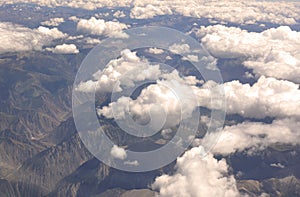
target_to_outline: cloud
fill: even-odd
[[[299,85],[285,80],[279,80],[272,78],[260,77],[256,83],[251,86],[248,84],[243,84],[238,81],[233,81],[222,84],[216,84],[215,82],[209,81],[200,86],[202,82],[197,80],[194,76],[188,76],[183,78],[179,77],[178,72],[175,71],[171,73],[161,75],[162,80],[157,80],[155,84],[150,85],[142,90],[141,94],[134,100],[129,97],[121,97],[116,101],[98,110],[99,115],[103,115],[107,118],[124,119],[126,114],[129,113],[136,117],[137,121],[141,123],[145,123],[151,121],[150,112],[154,113],[151,117],[159,117],[167,115],[166,123],[164,128],[169,128],[180,123],[181,120],[188,117],[195,109],[200,106],[212,109],[224,110],[224,104],[226,104],[226,112],[230,114],[238,114],[245,117],[261,119],[267,117],[283,118],[288,117],[300,118],[300,94]],[[223,98],[221,95],[222,89],[224,89],[225,95]],[[161,110],[152,111],[151,110],[158,107]]]
[[[13,52],[27,51],[36,50],[42,50],[43,46],[51,44],[53,40],[67,37],[67,34],[60,31],[56,28],[49,29],[41,26],[36,29],[32,29],[19,25],[4,22],[0,22],[0,38],[1,44],[0,49],[0,53]]]
[[[186,119],[190,117],[195,108],[199,106],[197,100],[196,96],[194,93],[193,88],[197,88],[194,85],[200,82],[195,76],[180,77],[178,72],[176,70],[170,73],[160,75],[161,79],[143,89],[140,94],[135,100],[129,97],[121,97],[116,101],[111,103],[107,106],[105,106],[97,111],[99,115],[105,116],[107,118],[113,118],[117,120],[125,119],[127,113],[130,113],[132,117],[134,117],[139,124],[143,124],[150,123],[157,126],[163,119],[164,121],[163,129],[170,128],[179,124],[182,119]]]
[[[139,166],[139,162],[136,160],[132,161],[125,161],[124,164],[126,165],[135,166]]]
[[[149,53],[156,54],[161,54],[165,51],[163,49],[153,48],[149,48],[148,51]]]
[[[214,158],[212,154],[209,154],[203,157],[203,147],[197,147],[185,152],[183,156],[177,159],[176,168],[176,172],[172,175],[163,175],[156,178],[154,183],[152,186],[153,189],[159,190],[159,196],[164,197],[191,197],[214,196],[231,197],[240,196],[236,186],[236,181],[234,177],[227,172],[229,167],[224,159],[218,160]]]
[[[259,22],[281,24],[295,24],[300,17],[300,13],[299,2],[283,1],[261,1],[259,2],[254,0],[242,1],[243,0],[235,1],[231,0],[223,1],[190,0],[181,1],[183,0],[123,0],[118,1],[110,0],[95,0],[91,1],[87,0],[70,0],[66,1],[56,0],[8,0],[0,3],[0,4],[25,3],[34,3],[43,6],[55,7],[56,6],[63,6],[93,10],[98,8],[107,7],[126,7],[130,8],[132,7],[130,15],[132,18],[145,19],[151,18],[155,16],[164,15],[180,14],[185,16],[199,18],[206,18],[218,22],[227,22],[243,24],[251,24]]]
[[[163,80],[164,81],[157,81],[157,84],[150,85],[142,90],[141,94],[134,100],[129,97],[122,97],[115,102],[111,103],[103,108],[98,110],[99,115],[103,115],[107,118],[121,119],[125,119],[125,112],[130,113],[136,120],[140,124],[145,124],[152,121],[152,124],[157,125],[160,121],[165,119],[164,128],[170,128],[179,124],[181,119],[185,119],[190,117],[193,111],[197,106],[197,101],[188,85],[182,84],[175,80],[171,80],[167,81]]]
[[[279,163],[273,163],[269,165],[272,167],[281,168],[285,168],[285,166],[283,164]]]
[[[182,60],[185,60],[195,62],[199,62],[198,56],[194,55],[187,55],[187,56],[182,58]]]
[[[256,83],[251,86],[248,84],[243,84],[238,81],[233,81],[225,83],[222,85],[218,85],[215,83],[210,81],[206,83],[200,88],[194,88],[195,93],[198,97],[200,105],[206,107],[213,109],[220,109],[217,100],[212,103],[210,98],[213,97],[213,89],[224,88],[226,100],[226,112],[232,114],[239,114],[245,117],[256,118],[275,117],[279,118],[290,117],[300,118],[300,94],[299,85],[289,81],[272,78],[260,77]]]
[[[63,54],[75,54],[79,53],[79,51],[76,46],[77,45],[71,44],[61,44],[63,45],[58,45],[54,47],[56,48],[47,48],[47,50],[54,52],[52,53]]]
[[[132,0],[123,0],[119,1],[109,0],[92,0],[94,1],[86,0],[70,0],[66,1],[56,0],[8,0],[6,1],[0,2],[0,5],[10,4],[17,3],[33,3],[38,5],[52,7],[56,7],[60,6],[76,8],[92,10],[99,8],[106,7],[124,7],[129,6],[132,2]]]
[[[284,1],[280,2],[275,2],[267,1],[259,2],[250,0],[248,1],[216,1],[194,0],[188,0],[182,1],[178,0],[174,1],[168,0],[164,1],[156,0],[144,0],[142,1],[134,1],[134,6],[131,11],[130,15],[132,18],[145,19],[160,15],[165,15],[180,14],[186,16],[198,18],[208,18],[217,22],[228,22],[242,24],[251,24],[259,22],[281,24],[296,24],[300,17],[299,12],[299,2],[288,2]]]
[[[234,27],[228,27],[221,25],[214,25],[216,26],[201,27],[196,34],[201,40],[204,46],[214,57],[221,58],[239,58],[243,61],[243,65],[248,68],[253,70],[254,74],[261,77],[262,75],[282,79],[286,79],[295,82],[300,83],[300,32],[291,30],[290,27],[284,26],[269,29],[262,32],[261,33],[251,32]]]
[[[210,151],[215,154],[219,154],[224,156],[232,154],[236,152],[241,152],[245,151],[250,155],[254,153],[262,150],[271,145],[278,144],[288,144],[295,145],[299,144],[299,139],[300,135],[298,131],[300,124],[297,120],[290,118],[275,120],[270,124],[258,122],[246,122],[235,125],[230,126],[226,126],[223,130],[215,133],[211,133],[205,136],[202,141],[202,145],[207,149],[211,149],[211,142],[219,137],[218,142],[214,145]]]
[[[271,145],[278,144],[290,144],[294,145],[299,144],[299,134],[298,129],[300,125],[299,121],[292,119],[285,119],[281,120],[274,120],[271,124],[267,124],[259,122],[246,122],[236,125],[230,126],[226,126],[223,130],[216,133],[210,133],[203,138],[200,143],[201,145],[185,152],[185,154],[181,157],[177,158],[176,167],[176,172],[172,175],[162,175],[156,178],[154,183],[152,186],[153,189],[159,190],[159,196],[165,197],[172,196],[188,197],[193,196],[197,197],[206,196],[240,196],[236,186],[236,181],[234,177],[228,173],[228,166],[224,159],[219,160],[215,159],[213,155],[220,155],[225,156],[239,152],[245,151],[250,155],[258,151],[260,151]],[[284,168],[284,165],[279,163],[270,165],[274,167]],[[219,138],[218,143],[211,148],[211,142],[214,142],[216,138]],[[206,153],[209,149],[211,152]]]
[[[64,18],[52,18],[48,21],[45,21],[41,23],[42,25],[51,26],[57,26],[64,22]]]
[[[126,15],[123,11],[119,10],[118,10],[112,15],[116,18],[122,18],[126,17]]]
[[[185,54],[190,52],[190,46],[187,44],[176,44],[176,43],[172,45],[169,47],[169,49],[172,53],[179,54]]]
[[[127,155],[126,150],[124,148],[120,147],[119,147],[116,145],[114,145],[111,150],[111,152],[110,152],[113,157],[119,159],[123,160],[126,159]]]
[[[89,92],[93,91],[110,92],[114,91],[118,92],[122,91],[121,84],[130,87],[134,87],[134,82],[148,80],[155,80],[159,76],[161,72],[159,66],[160,65],[150,65],[148,61],[144,59],[139,58],[136,54],[136,52],[132,52],[126,49],[121,52],[121,56],[119,59],[111,60],[103,71],[100,70],[93,75],[94,80],[90,80],[85,82],[80,83],[77,88],[78,91]],[[115,83],[120,82],[120,85]]]
[[[102,19],[97,19],[94,17],[89,18],[91,19],[80,19],[77,24],[77,30],[80,32],[93,35],[102,35],[114,37],[126,37],[126,34],[122,33],[122,30],[127,28],[127,25],[119,22],[109,21],[107,21],[107,22]]]
[[[46,27],[41,26],[39,27],[34,31],[38,31],[37,32],[42,34],[43,35],[51,38],[52,39],[57,39],[66,38],[67,36],[68,35],[60,31],[56,28],[54,28],[50,29]]]

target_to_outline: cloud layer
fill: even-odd
[[[214,25],[216,26],[201,27],[196,34],[200,38],[202,43],[213,56],[219,58],[238,58],[243,59],[243,65],[253,70],[254,73],[258,76],[263,76],[275,77],[281,79],[285,79],[300,83],[300,32],[293,31],[288,26],[283,26],[266,30],[260,33],[250,32],[234,27],[228,27],[221,25]]]
[[[0,40],[2,44],[0,46],[0,53],[13,52],[27,51],[36,50],[42,50],[43,46],[50,45],[53,40],[67,37],[67,34],[60,31],[56,28],[49,29],[41,26],[36,29],[32,29],[15,24],[9,23],[0,22]]]
[[[91,1],[87,0],[71,0],[67,1],[55,0],[8,0],[0,3],[4,4],[15,3],[35,3],[39,5],[52,7],[59,6],[66,6],[76,8],[91,9],[95,9],[103,7],[132,7],[130,16],[133,18],[145,19],[160,15],[180,14],[186,16],[201,18],[208,18],[220,22],[229,22],[243,24],[243,23],[250,24],[258,22],[281,24],[295,24],[300,19],[299,2],[283,1],[256,1],[252,0],[244,1],[234,1],[230,0],[224,1],[189,0],[182,1],[180,0],[163,0],[165,1],[157,0],[123,0],[119,1],[109,0],[95,0]]]

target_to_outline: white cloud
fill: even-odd
[[[136,160],[132,161],[125,161],[124,164],[126,165],[135,166],[139,166],[139,162]]]
[[[172,53],[179,54],[185,54],[190,52],[190,46],[187,44],[176,44],[176,43],[172,45],[169,47],[169,49]]]
[[[182,58],[182,60],[185,60],[195,62],[199,62],[198,56],[194,55],[187,55],[187,56]]]
[[[245,117],[257,118],[274,117],[282,118],[283,117],[293,117],[300,118],[300,94],[299,85],[285,80],[279,80],[272,78],[260,77],[256,83],[251,86],[248,84],[243,84],[238,81],[227,82],[220,86],[212,82],[208,82],[201,88],[193,89],[198,96],[200,105],[203,106],[214,109],[219,109],[217,99],[215,102],[211,102],[211,98],[214,95],[212,90],[215,88],[221,87],[225,89],[226,105],[226,112],[232,114],[239,114]]]
[[[136,100],[134,100],[128,97],[122,97],[115,102],[111,103],[103,108],[98,110],[99,115],[102,115],[108,118],[123,119],[125,118],[125,112],[130,113],[134,117],[136,117],[136,121],[141,124],[144,124],[150,122],[155,125],[158,125],[161,120],[165,120],[164,124],[164,128],[170,128],[180,123],[181,119],[185,119],[190,117],[193,111],[198,105],[196,98],[191,88],[187,85],[176,80],[163,80],[156,83],[157,84],[150,85],[143,90]]]
[[[64,38],[68,35],[63,33],[56,28],[49,29],[41,26],[36,29],[32,29],[18,25],[10,23],[0,22],[0,39],[1,43],[0,48],[0,53],[13,52],[25,51],[38,50],[42,50],[43,46],[49,45],[52,41],[56,39]]]
[[[21,3],[34,3],[43,6],[55,7],[58,6],[65,6],[74,8],[78,8],[91,10],[104,7],[124,7],[129,6],[132,2],[132,0],[123,0],[119,1],[109,0],[92,0],[94,1],[86,0],[70,0],[66,1],[58,0],[8,0],[6,1],[2,1],[1,0],[0,5],[6,4]]]
[[[119,159],[123,160],[126,159],[127,155],[126,150],[124,148],[120,147],[119,147],[116,145],[114,145],[111,150],[111,152],[110,152],[113,157]]]
[[[126,37],[126,34],[122,33],[122,30],[127,28],[127,25],[119,22],[109,21],[107,21],[107,22],[102,19],[97,19],[94,17],[89,18],[91,19],[80,19],[78,23],[77,24],[77,30],[80,32],[93,35],[102,35],[116,37]]]
[[[52,18],[48,21],[45,21],[41,23],[42,25],[51,26],[57,26],[64,22],[64,18]]]
[[[206,135],[199,143],[201,146],[194,148],[185,152],[185,154],[177,159],[176,170],[173,175],[164,175],[157,177],[152,187],[155,189],[159,190],[159,196],[166,197],[171,197],[176,196],[180,197],[185,196],[189,197],[193,196],[197,197],[206,196],[241,196],[238,191],[236,185],[236,181],[233,176],[228,174],[228,166],[224,159],[218,160],[213,157],[213,154],[216,154],[225,156],[239,152],[245,151],[250,154],[260,151],[271,145],[278,144],[290,144],[294,145],[299,144],[299,140],[300,135],[298,129],[300,125],[299,121],[292,119],[284,119],[282,120],[274,120],[271,124],[267,124],[258,122],[247,122],[231,126],[227,126],[221,131]],[[284,168],[284,165],[277,163],[270,165],[274,167]],[[218,142],[211,148],[211,142],[213,142],[218,138],[219,138]],[[211,152],[206,153],[209,149]]]
[[[272,167],[281,168],[285,168],[285,166],[283,164],[279,163],[273,163],[269,165]]]
[[[56,28],[52,28],[50,29],[46,27],[41,26],[39,27],[34,31],[36,31],[44,35],[45,36],[50,37],[52,39],[58,39],[67,37],[67,34],[64,33],[60,31]]]
[[[116,18],[122,18],[126,17],[126,14],[122,11],[118,10],[112,15]]]
[[[221,22],[230,22],[244,24],[252,24],[258,22],[282,24],[295,24],[300,17],[300,13],[299,2],[283,1],[260,1],[260,2],[253,0],[241,1],[243,0],[235,1],[231,0],[221,1],[191,0],[182,1],[182,0],[124,0],[119,1],[109,0],[95,0],[91,1],[87,0],[70,0],[66,1],[56,0],[8,0],[0,2],[0,4],[18,3],[22,2],[29,3],[35,3],[39,5],[52,7],[59,6],[66,6],[75,8],[94,9],[105,7],[133,7],[130,16],[133,18],[145,19],[160,15],[180,14],[186,16],[200,18],[208,18],[211,20]]]
[[[239,58],[243,59],[243,65],[248,68],[252,69],[255,74],[259,76],[263,75],[271,77],[275,77],[281,79],[287,79],[299,83],[300,81],[300,32],[292,31],[288,26],[283,26],[266,30],[260,33],[250,32],[234,27],[228,27],[220,25],[214,25],[216,26],[201,27],[196,34],[201,40],[205,48],[214,56],[218,58]]]
[[[71,44],[61,44],[63,45],[58,45],[54,47],[56,48],[47,48],[47,50],[54,52],[52,53],[63,54],[74,54],[79,53],[79,51],[76,46],[77,45]]]
[[[218,160],[214,158],[212,154],[208,154],[203,158],[203,151],[202,147],[197,147],[185,152],[185,154],[177,159],[176,167],[176,171],[174,175],[163,175],[157,178],[151,188],[159,190],[159,196],[164,197],[195,197],[210,196],[231,197],[240,196],[236,186],[236,181],[234,177],[227,172],[229,167],[224,159]]]
[[[135,52],[131,52],[130,50],[126,49],[121,52],[121,58],[115,60],[111,60],[103,71],[96,72],[93,76],[94,80],[89,81],[80,83],[76,90],[88,92],[96,90],[103,92],[122,91],[121,85],[132,87],[134,86],[134,82],[138,81],[151,80],[155,80],[160,74],[160,70],[159,65],[151,65],[145,60],[138,57]],[[120,81],[120,84],[115,84]]]
[[[242,24],[252,24],[258,22],[269,22],[279,24],[295,24],[300,17],[299,12],[299,2],[288,2],[284,1],[280,2],[275,2],[267,1],[259,2],[250,0],[248,1],[216,1],[194,0],[187,0],[183,1],[179,0],[167,0],[163,1],[157,0],[141,0],[139,1],[134,1],[134,6],[131,12],[131,17],[142,19],[151,18],[160,15],[169,15],[177,13],[188,16],[199,18],[207,18],[219,22],[230,22]]]
[[[138,122],[143,123],[150,121],[149,112],[156,106],[161,106],[161,110],[159,110],[151,117],[159,117],[168,114],[164,129],[177,125],[183,118],[187,118],[197,106],[201,106],[213,109],[224,109],[225,100],[226,98],[226,112],[230,114],[239,114],[244,117],[257,118],[273,117],[280,118],[289,117],[300,118],[300,94],[299,85],[288,81],[262,77],[254,85],[243,84],[238,81],[234,81],[228,82],[222,85],[219,85],[211,81],[206,82],[203,86],[197,88],[196,84],[202,84],[202,82],[197,80],[194,76],[189,76],[182,78],[178,74],[176,71],[171,73],[160,75],[165,80],[157,80],[155,84],[150,85],[142,91],[135,101],[128,97],[122,97],[118,100],[98,110],[99,115],[102,115],[108,118],[124,119],[126,112],[133,114],[137,119]],[[225,92],[225,97],[220,96],[223,87]]]
[[[156,54],[161,54],[165,51],[163,49],[153,48],[149,48],[148,51],[149,53]]]
[[[202,141],[202,145],[208,149],[211,149],[211,144],[209,144],[219,137],[218,142],[212,147],[211,152],[215,154],[220,154],[225,156],[238,152],[246,151],[250,155],[258,151],[260,151],[271,145],[279,143],[282,144],[290,144],[295,145],[300,143],[299,140],[300,135],[298,131],[300,124],[298,120],[292,119],[283,119],[281,120],[274,120],[271,124],[267,124],[259,122],[246,122],[231,126],[227,126],[221,131],[213,133],[206,135]]]

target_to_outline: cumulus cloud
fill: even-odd
[[[122,33],[122,30],[127,28],[127,25],[119,22],[111,21],[106,21],[102,19],[97,19],[94,17],[89,18],[91,19],[80,19],[77,24],[77,30],[80,32],[93,35],[102,35],[114,37],[124,37],[128,36],[124,33]]]
[[[162,80],[157,80],[155,84],[150,85],[146,88],[142,90],[141,94],[134,100],[129,97],[121,97],[116,101],[98,110],[99,115],[103,115],[107,118],[124,119],[126,114],[129,113],[136,117],[138,122],[143,123],[149,122],[151,118],[149,114],[154,113],[151,117],[160,117],[165,114],[167,115],[166,123],[164,128],[168,128],[177,125],[183,119],[188,117],[192,113],[194,109],[200,106],[212,109],[217,109],[224,110],[225,99],[226,101],[226,112],[230,114],[238,114],[245,117],[255,118],[259,119],[269,117],[283,118],[288,117],[300,118],[300,94],[299,85],[288,81],[271,78],[261,77],[256,83],[251,86],[248,84],[243,84],[238,81],[233,81],[222,84],[217,84],[213,81],[209,81],[200,86],[197,86],[203,82],[197,80],[194,76],[189,76],[181,78],[176,71],[161,75]],[[150,111],[158,106],[161,106],[160,110]],[[220,96],[222,92],[224,88],[225,96]]]
[[[47,48],[47,50],[54,52],[52,53],[63,54],[75,54],[79,53],[79,51],[76,46],[77,45],[71,44],[61,44],[63,45],[58,45],[54,47],[56,48]]]
[[[172,45],[169,47],[169,49],[172,53],[179,54],[185,54],[190,52],[190,46],[187,44],[176,44],[176,43]]]
[[[198,105],[196,98],[191,88],[187,84],[181,83],[176,80],[158,80],[156,84],[150,85],[144,89],[142,91],[138,98],[134,100],[129,97],[123,97],[119,98],[116,102],[111,103],[103,108],[98,110],[99,115],[103,115],[107,118],[121,119],[125,119],[125,114],[130,113],[134,117],[139,124],[144,124],[152,121],[154,125],[157,125],[160,121],[165,119],[164,126],[163,128],[170,128],[179,124],[182,119],[186,119],[190,117],[193,111]]]
[[[118,10],[112,15],[116,18],[122,18],[126,17],[126,15],[123,11],[119,10]]]
[[[248,84],[243,84],[238,81],[233,81],[218,85],[213,82],[208,82],[200,88],[194,89],[196,95],[198,96],[200,105],[213,109],[219,109],[218,103],[212,103],[210,99],[213,97],[213,89],[219,86],[224,88],[226,100],[226,112],[232,114],[239,114],[245,117],[257,118],[274,117],[280,118],[287,117],[293,117],[300,118],[300,94],[299,85],[285,80],[279,80],[272,78],[260,77],[256,83],[251,86]]]
[[[218,160],[212,156],[216,154],[225,156],[239,152],[245,151],[250,155],[258,151],[260,151],[271,145],[278,144],[290,144],[294,145],[299,144],[299,134],[298,130],[300,123],[294,119],[284,119],[280,120],[274,120],[271,124],[267,124],[259,122],[245,122],[237,125],[227,126],[221,131],[213,133],[207,134],[204,138],[200,140],[200,146],[187,151],[183,156],[178,158],[176,164],[176,172],[172,175],[164,175],[157,177],[152,187],[155,189],[159,190],[159,196],[167,197],[170,196],[186,196],[188,197],[193,196],[197,197],[204,196],[240,196],[236,186],[236,181],[234,177],[228,174],[228,166],[224,159]],[[273,167],[284,168],[284,165],[277,163],[269,164]],[[211,150],[211,142],[217,138],[220,138]],[[208,153],[204,153],[209,150],[211,151]]]
[[[194,62],[198,62],[199,61],[198,56],[194,55],[187,55],[187,56],[182,58],[182,60],[185,60]]]
[[[231,0],[223,1],[190,0],[181,1],[183,0],[123,0],[119,1],[109,0],[95,0],[91,1],[87,0],[71,0],[67,1],[55,0],[8,0],[0,2],[0,4],[21,3],[34,3],[39,5],[52,7],[59,6],[66,6],[75,8],[94,9],[105,7],[132,7],[130,15],[132,18],[145,19],[160,15],[180,14],[186,16],[200,18],[207,18],[214,21],[221,22],[228,22],[244,24],[252,24],[257,22],[283,24],[295,24],[300,17],[299,4],[296,0],[295,2],[289,1],[257,1],[253,0],[241,1],[243,0],[235,1]]]
[[[251,0],[249,1],[216,1],[194,0],[188,0],[182,1],[178,0],[174,1],[170,0],[163,1],[157,0],[141,0],[139,1],[134,1],[134,6],[131,11],[131,17],[135,18],[144,19],[151,18],[155,16],[162,15],[181,14],[185,16],[200,18],[207,18],[219,22],[229,22],[243,24],[251,24],[259,22],[281,24],[296,24],[296,21],[300,19],[299,10],[299,2],[293,2],[280,1],[276,2],[266,1],[259,2]]]
[[[220,154],[225,156],[233,153],[238,152],[246,151],[250,155],[258,151],[260,151],[271,145],[276,144],[287,144],[296,145],[300,143],[299,140],[300,135],[298,131],[300,124],[297,120],[290,118],[275,120],[270,124],[263,123],[259,122],[246,122],[235,125],[230,126],[226,126],[222,131],[217,132],[206,135],[202,141],[202,144],[204,147],[211,148],[210,142],[219,137],[218,142],[212,147],[211,151],[215,154]]]
[[[115,158],[123,160],[126,159],[127,155],[126,150],[124,148],[120,147],[119,147],[116,145],[115,144],[112,148],[110,154],[111,152],[111,156],[113,156]]]
[[[212,154],[208,154],[207,156],[203,157],[203,147],[197,147],[185,152],[185,154],[177,159],[176,167],[176,171],[174,175],[163,175],[157,178],[151,188],[159,190],[159,196],[166,197],[191,197],[214,196],[231,197],[240,196],[236,186],[236,181],[234,177],[227,172],[229,167],[224,159],[218,160],[214,158]]]
[[[0,2],[0,5],[6,4],[21,3],[33,3],[38,5],[51,7],[62,6],[85,9],[91,10],[104,7],[124,7],[129,6],[132,1],[133,0],[123,0],[119,1],[109,0],[92,0],[94,1],[86,0],[69,0],[67,1],[55,0],[8,0]]]
[[[153,48],[149,48],[148,51],[149,53],[156,54],[161,54],[165,51],[163,49]]]
[[[136,54],[136,52],[132,52],[126,49],[121,52],[121,56],[119,59],[111,60],[105,68],[101,72],[101,70],[93,74],[93,80],[85,81],[87,82],[82,82],[78,85],[77,89],[78,91],[89,92],[93,91],[110,92],[114,91],[117,92],[122,91],[121,84],[130,87],[134,87],[134,82],[148,80],[155,80],[161,73],[159,65],[150,65],[147,60],[139,58]],[[115,83],[119,82],[119,84]]]
[[[284,26],[269,29],[262,32],[261,33],[251,32],[234,27],[228,27],[221,25],[214,25],[216,26],[201,27],[196,33],[205,47],[214,57],[221,58],[239,58],[243,60],[243,65],[248,68],[253,69],[254,74],[258,76],[264,75],[267,76],[290,80],[299,83],[300,81],[300,32],[292,31],[290,27]]]
[[[64,18],[52,18],[48,21],[45,21],[41,23],[42,25],[51,26],[57,26],[64,22]]]
[[[55,28],[49,29],[41,26],[36,29],[32,29],[18,25],[10,23],[0,22],[0,41],[1,39],[0,53],[13,52],[25,51],[38,50],[42,50],[43,46],[49,45],[52,41],[56,39],[64,38],[68,35]]]

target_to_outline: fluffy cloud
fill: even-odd
[[[42,50],[42,46],[48,45],[55,39],[65,38],[68,35],[63,33],[56,28],[51,29],[44,27],[40,26],[40,27],[36,29],[32,29],[18,25],[10,23],[4,23],[0,22],[0,41],[1,39],[0,53],[13,52],[23,51],[38,50]]]
[[[116,18],[121,18],[126,17],[126,14],[122,11],[118,10],[112,15]]]
[[[74,54],[79,53],[79,51],[76,46],[77,45],[71,44],[61,44],[63,45],[58,45],[54,47],[56,48],[47,48],[47,50],[54,52],[52,53],[63,54]]]
[[[289,119],[275,120],[270,124],[267,124],[259,122],[246,122],[231,126],[226,126],[222,131],[214,133],[208,134],[202,141],[202,145],[208,149],[211,148],[210,142],[219,137],[218,142],[212,147],[211,152],[215,154],[227,155],[232,154],[236,152],[241,152],[247,150],[247,153],[250,154],[257,151],[262,150],[271,145],[279,143],[282,144],[290,144],[295,145],[300,143],[299,140],[300,135],[298,131],[300,124],[298,120],[287,118]]]
[[[126,150],[124,148],[120,147],[119,147],[116,145],[114,145],[111,150],[111,152],[110,152],[113,157],[119,159],[123,160],[126,159],[127,155]]]
[[[56,0],[6,0],[8,1],[4,1],[0,2],[0,5],[6,4],[21,3],[34,3],[43,6],[55,7],[58,6],[65,6],[74,8],[78,8],[91,10],[104,7],[124,7],[129,6],[132,2],[132,0],[123,0],[119,1],[111,0],[92,0],[94,1],[86,0],[70,0],[66,1]]]
[[[208,82],[200,88],[194,89],[196,95],[198,96],[200,105],[203,106],[214,109],[219,109],[218,103],[212,103],[211,99],[213,96],[213,89],[220,87],[224,88],[226,100],[226,106],[227,113],[234,114],[239,114],[245,117],[257,118],[274,117],[280,118],[287,117],[293,117],[300,118],[300,94],[299,85],[285,80],[279,80],[272,78],[260,77],[256,83],[251,86],[248,84],[243,84],[238,81],[233,81],[225,83],[222,85],[218,85],[212,82]]]
[[[90,80],[85,82],[80,83],[77,88],[78,91],[89,92],[93,91],[110,92],[114,91],[119,92],[117,91],[122,91],[122,87],[120,85],[124,85],[134,87],[134,82],[138,81],[149,80],[155,80],[159,76],[161,72],[159,66],[160,65],[155,65],[151,66],[147,61],[138,57],[135,52],[131,52],[130,50],[126,49],[121,52],[121,57],[115,60],[111,60],[107,66],[101,71],[96,72],[93,76],[94,80]],[[115,83],[120,82],[120,84]]]
[[[157,177],[153,185],[152,184],[153,189],[159,190],[159,196],[166,197],[195,197],[210,196],[231,197],[240,196],[236,186],[236,181],[233,176],[228,174],[228,165],[224,159],[218,160],[214,158],[212,154],[208,154],[203,158],[203,147],[198,147],[192,149],[188,151],[181,157],[177,159],[176,167],[176,171],[174,175],[164,175]]]
[[[149,48],[148,51],[149,53],[156,54],[161,54],[165,51],[163,49],[153,48]]]
[[[123,31],[122,30],[127,28],[127,25],[122,23],[111,21],[107,21],[107,22],[102,19],[97,19],[94,17],[89,18],[91,19],[80,19],[78,23],[77,24],[77,30],[83,33],[95,35],[102,35],[114,37],[126,37],[126,34],[121,32]]]
[[[145,124],[151,121],[152,124],[159,125],[160,120],[165,120],[163,128],[170,128],[179,124],[182,119],[186,119],[190,117],[193,111],[198,105],[197,100],[194,94],[192,89],[186,84],[180,82],[176,80],[158,80],[156,84],[150,85],[144,89],[142,91],[138,98],[134,100],[129,97],[123,97],[119,98],[116,102],[111,103],[103,108],[98,110],[99,115],[103,115],[107,118],[121,119],[125,119],[125,112],[130,113],[134,117],[139,124]]]
[[[57,26],[62,23],[64,22],[64,18],[52,18],[48,21],[45,21],[41,23],[42,25],[51,26]]]
[[[259,76],[263,75],[283,79],[287,79],[299,83],[300,81],[300,32],[292,31],[288,26],[283,26],[266,30],[260,33],[250,32],[234,27],[228,27],[220,25],[215,26],[201,27],[196,34],[200,38],[202,43],[209,51],[212,55],[218,58],[240,58],[244,60],[243,63],[245,67],[252,69],[255,74]]]
[[[139,1],[134,1],[134,6],[131,12],[131,17],[136,18],[145,19],[160,15],[183,14],[181,15],[199,18],[207,18],[222,22],[230,22],[242,24],[244,23],[249,24],[260,22],[269,22],[279,24],[295,24],[300,17],[299,12],[299,2],[288,2],[284,1],[280,2],[262,1],[264,2],[252,1],[216,1],[194,0],[188,0],[184,1],[176,0],[177,1],[169,0],[162,1],[158,0],[141,0]]]
[[[179,54],[185,54],[190,52],[190,46],[187,44],[176,44],[176,43],[172,45],[169,47],[169,49],[172,53]]]
[[[107,118],[124,119],[127,112],[131,114],[142,124],[149,122],[152,117],[159,117],[159,120],[166,116],[165,128],[169,128],[179,124],[181,120],[188,117],[196,107],[201,106],[213,109],[224,109],[225,100],[226,98],[226,111],[230,114],[240,114],[241,116],[260,119],[267,117],[283,118],[288,117],[300,118],[300,94],[299,85],[288,81],[271,78],[261,77],[256,83],[251,86],[248,84],[243,84],[238,81],[233,81],[222,84],[216,84],[215,82],[209,81],[199,87],[198,85],[202,83],[193,76],[188,76],[183,78],[179,77],[178,73],[175,71],[168,74],[164,74],[160,76],[163,80],[157,80],[155,84],[150,85],[146,88],[142,90],[141,94],[134,100],[129,97],[121,97],[116,101],[98,110],[99,115],[103,115]],[[225,92],[225,97],[220,97],[220,92],[223,88]],[[157,106],[160,106],[158,111]]]
[[[282,24],[295,24],[300,17],[299,2],[283,1],[257,1],[253,0],[243,1],[235,1],[231,0],[223,1],[190,0],[163,0],[165,1],[157,0],[123,0],[119,1],[109,0],[95,0],[91,1],[87,0],[71,0],[67,1],[55,0],[5,0],[7,1],[0,2],[0,4],[21,3],[35,3],[39,5],[52,7],[59,6],[64,6],[87,9],[95,9],[103,7],[132,7],[131,13],[131,17],[142,19],[151,18],[155,16],[162,15],[180,14],[186,16],[200,18],[208,18],[220,22],[227,22],[252,24],[253,23],[260,22]]]
[[[248,154],[252,154],[274,144],[290,144],[294,145],[299,144],[299,140],[300,135],[298,131],[300,124],[299,122],[293,119],[285,119],[281,120],[274,120],[271,124],[267,124],[259,122],[247,122],[231,126],[227,126],[221,131],[214,133],[207,134],[200,142],[201,146],[189,150],[181,157],[177,158],[176,169],[174,175],[164,175],[157,177],[152,187],[155,189],[159,190],[159,196],[165,197],[172,196],[185,196],[189,197],[193,196],[197,197],[204,196],[240,196],[236,186],[236,181],[233,176],[228,175],[228,166],[224,159],[218,160],[213,157],[213,154],[216,154],[225,156],[237,152],[241,152],[246,150]],[[270,164],[274,167],[284,168],[283,164]],[[218,143],[211,147],[216,138],[219,138]],[[206,153],[209,149],[210,153]]]

